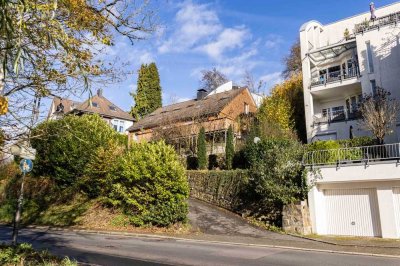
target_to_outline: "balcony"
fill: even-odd
[[[396,143],[392,144],[379,145],[356,147],[335,149],[325,150],[321,150],[306,152],[303,157],[303,165],[308,166],[322,166],[335,165],[336,167],[340,167],[340,165],[345,165],[359,163],[363,163],[367,165],[371,162],[380,162],[395,161],[398,163],[400,160],[400,143]]]
[[[397,24],[400,20],[400,12],[396,12],[398,13],[394,13],[381,17],[377,18],[374,20],[366,20],[363,22],[355,25],[354,33],[357,34],[376,29],[379,29],[380,27],[392,24]]]
[[[362,116],[357,108],[353,108],[353,109],[350,113],[350,111],[346,109],[329,111],[328,113],[323,113],[315,114],[313,118],[313,123],[314,125],[325,124],[340,122],[358,119]]]
[[[326,85],[331,83],[340,82],[347,80],[358,78],[359,76],[357,69],[358,68],[350,68],[346,70],[348,71],[340,71],[342,70],[327,73],[325,74],[320,75],[319,78],[312,78],[311,81],[311,87],[315,87],[323,85]]]

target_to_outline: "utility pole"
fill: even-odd
[[[18,200],[18,204],[14,222],[12,240],[12,244],[15,246],[17,243],[17,239],[18,235],[19,225],[21,217],[22,208],[23,200],[24,182],[25,177],[26,173],[24,171],[23,174],[21,184],[20,194]]]

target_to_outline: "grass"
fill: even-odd
[[[17,265],[24,266],[35,266],[37,265],[54,266],[58,265],[63,266],[74,266],[78,265],[75,261],[71,261],[67,256],[63,259],[50,254],[48,251],[37,251],[33,249],[31,245],[26,243],[22,243],[15,247],[6,245],[0,245],[0,265],[11,266]]]

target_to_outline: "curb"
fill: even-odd
[[[209,243],[221,245],[243,246],[254,247],[260,247],[281,249],[303,251],[308,251],[326,253],[336,254],[353,255],[365,256],[378,257],[393,258],[400,259],[400,255],[394,255],[371,253],[340,251],[321,249],[304,248],[296,247],[274,245],[262,244],[241,243],[237,242],[216,241],[210,240],[204,240],[178,237],[161,235],[151,234],[132,233],[128,232],[109,231],[82,229],[65,228],[44,226],[37,226],[31,225],[23,228],[34,229],[46,229],[50,231],[55,231],[72,232],[92,234],[109,235],[129,236],[138,237],[166,239],[181,241],[186,242]],[[384,248],[388,247],[370,246],[348,245],[346,246],[361,247],[367,247]],[[310,239],[318,242],[340,246],[340,244]],[[308,239],[309,238],[298,236],[297,237]]]

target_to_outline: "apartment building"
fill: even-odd
[[[377,86],[381,87],[391,92],[392,97],[400,99],[400,3],[396,2],[390,5],[378,8],[374,12],[375,18],[370,19],[372,13],[368,12],[325,25],[317,21],[311,21],[304,24],[300,30],[300,36],[302,63],[304,91],[304,100],[308,143],[316,140],[339,139],[349,138],[350,134],[354,136],[361,136],[371,134],[361,128],[357,121],[359,117],[358,104],[363,94],[373,93]],[[400,127],[393,128],[393,133],[387,136],[386,143],[400,142]]]

